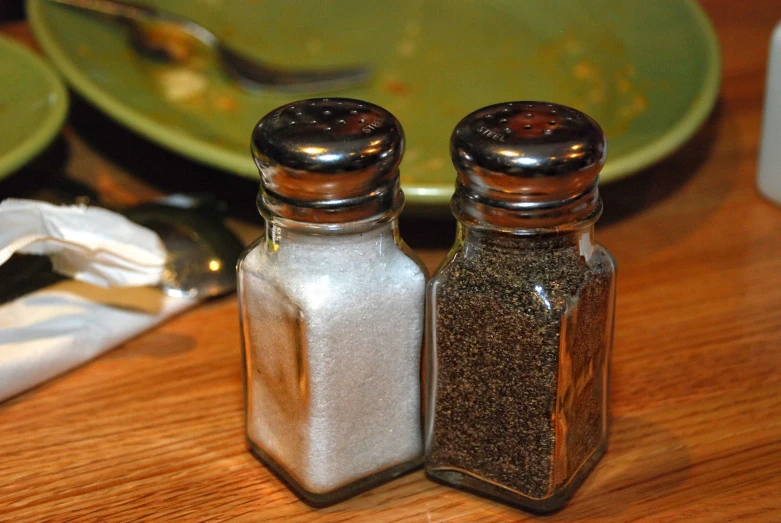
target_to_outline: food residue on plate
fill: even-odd
[[[409,93],[410,89],[409,85],[398,80],[392,79],[384,83],[384,89],[388,92],[392,94],[401,95],[405,95]]]
[[[405,26],[403,36],[396,46],[396,51],[400,56],[409,57],[414,55],[418,46],[418,39],[422,32],[419,22],[415,21],[410,21]]]
[[[542,48],[540,57],[542,70],[552,77],[554,85],[560,85],[565,88],[568,105],[574,106],[599,120],[605,131],[613,137],[626,131],[630,124],[648,109],[648,102],[643,83],[638,81],[635,70],[622,43],[608,32],[598,35],[584,35],[574,30]]]
[[[204,75],[186,67],[170,67],[158,72],[157,79],[159,84],[166,99],[172,102],[177,103],[191,100],[202,93],[206,88],[208,82]]]
[[[237,102],[235,98],[227,95],[217,95],[214,99],[213,105],[218,111],[225,112],[229,112],[235,110],[237,106]]]
[[[150,23],[139,26],[141,32],[137,37],[143,40],[143,45],[149,49],[159,49],[164,50],[167,56],[177,63],[183,63],[187,61],[194,55],[196,47],[200,44],[199,40],[178,24],[161,22],[162,23]]]

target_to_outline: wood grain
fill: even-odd
[[[564,511],[542,518],[432,483],[419,471],[336,506],[316,511],[305,506],[246,451],[244,442],[237,304],[232,296],[188,313],[73,372],[0,405],[0,519],[19,521],[239,520],[250,521],[523,521],[628,520],[781,521],[781,209],[759,198],[754,183],[769,32],[781,15],[779,1],[709,0],[703,3],[715,24],[723,45],[724,71],[722,94],[714,115],[689,146],[655,168],[603,189],[607,211],[597,235],[619,260],[619,280],[612,394],[612,433],[607,454]],[[92,142],[75,122],[67,133],[68,169],[99,188],[104,198],[128,203],[166,190],[127,170]],[[445,253],[444,244],[417,246],[431,269]],[[410,222],[418,237],[443,227],[424,222]],[[234,220],[247,238],[258,234],[257,222]],[[13,192],[13,177],[0,185],[0,191]],[[26,28],[3,28],[24,39]]]

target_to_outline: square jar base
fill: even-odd
[[[326,493],[319,493],[311,492],[303,486],[284,468],[253,442],[248,438],[247,442],[250,450],[261,462],[266,467],[306,504],[316,508],[321,508],[333,505],[369,490],[415,469],[422,465],[422,459],[412,461],[399,464]]]
[[[507,504],[538,514],[548,514],[562,509],[605,452],[607,447],[606,441],[594,451],[594,452],[570,481],[547,498],[537,499],[528,497],[516,491],[480,477],[467,471],[455,468],[443,467],[434,468],[426,464],[426,473],[428,477],[438,482]]]

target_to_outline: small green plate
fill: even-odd
[[[68,107],[68,98],[67,91],[55,72],[30,50],[6,38],[0,37],[0,124],[2,128],[0,135],[0,178],[12,173],[33,157],[50,143],[62,127]]]
[[[240,49],[274,64],[317,67],[367,63],[376,71],[370,84],[329,94],[364,99],[386,107],[401,120],[407,135],[407,151],[402,166],[402,183],[410,204],[447,204],[454,186],[454,172],[448,156],[448,137],[460,118],[481,106],[511,100],[544,100],[566,104],[587,112],[603,126],[609,140],[609,157],[601,181],[614,180],[642,169],[672,152],[696,131],[711,110],[719,89],[720,63],[718,41],[706,16],[694,1],[594,0],[583,2],[560,0],[238,0],[231,2],[161,0],[147,3],[197,20]],[[191,158],[248,177],[258,176],[249,153],[249,137],[255,122],[273,108],[296,99],[327,94],[292,95],[268,92],[250,94],[233,85],[209,60],[172,69],[137,56],[121,27],[104,19],[43,0],[28,0],[28,16],[39,42],[73,87],[112,117],[155,142]]]

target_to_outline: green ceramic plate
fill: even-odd
[[[540,0],[236,0],[230,2],[161,0],[148,3],[196,19],[243,50],[273,63],[321,67],[369,62],[376,71],[371,84],[331,94],[368,100],[390,109],[403,123],[407,136],[407,151],[402,167],[402,183],[411,204],[446,204],[453,189],[454,174],[448,155],[449,133],[461,117],[482,106],[509,100],[548,100],[570,105],[585,111],[601,123],[609,138],[609,159],[601,180],[611,181],[641,169],[672,152],[697,130],[711,109],[718,92],[720,69],[718,42],[709,21],[694,1],[592,0],[586,2]],[[301,97],[275,93],[249,94],[232,85],[210,61],[198,59],[186,67],[172,68],[151,63],[134,52],[121,28],[107,21],[42,0],[28,0],[29,17],[38,40],[75,89],[120,122],[164,146],[192,158],[241,175],[257,177],[247,146],[254,123],[274,107]]]
[[[67,111],[68,101],[67,91],[55,72],[50,69],[41,59],[21,45],[10,40],[0,37],[0,127],[0,179],[16,170],[48,145],[57,134],[62,126]]]

